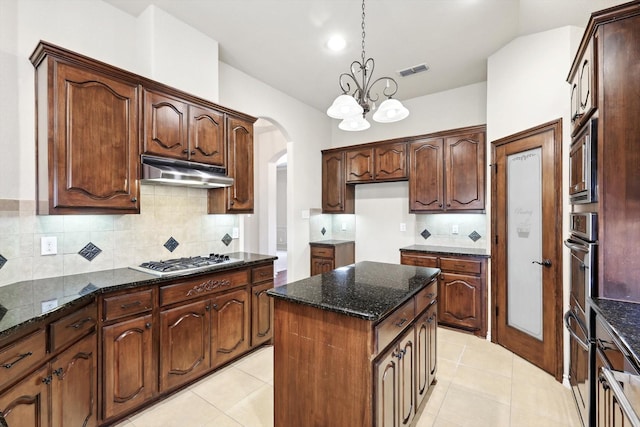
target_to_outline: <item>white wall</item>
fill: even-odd
[[[566,80],[571,64],[579,43],[583,30],[575,27],[564,27],[516,39],[488,58],[487,109],[487,141],[492,141],[559,118],[563,120],[562,140],[563,182],[568,182],[568,152],[570,144],[570,87]],[[568,280],[568,251],[563,247],[563,268],[564,296],[563,307],[567,308],[569,299]],[[568,365],[568,334],[564,330],[565,378]],[[565,208],[562,235],[556,238],[561,239],[567,235],[568,209]],[[562,206],[568,206],[568,198],[567,185],[562,184]]]
[[[326,148],[331,138],[329,119],[325,114],[290,97],[224,63],[220,63],[220,103],[224,105],[270,121],[282,132],[287,142],[288,169],[287,178],[288,199],[287,203],[288,239],[287,243],[288,255],[287,277],[289,281],[301,279],[309,276],[309,219],[302,218],[302,212],[314,207],[320,207],[321,199],[321,155],[320,150]],[[256,197],[265,197],[261,191]]]

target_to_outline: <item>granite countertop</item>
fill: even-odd
[[[605,319],[615,334],[619,337],[622,344],[628,351],[634,360],[636,367],[640,367],[640,304],[628,302],[596,298],[591,298],[591,305],[597,314]]]
[[[486,248],[457,247],[451,246],[423,245],[413,245],[399,249],[402,251],[412,251],[436,253],[446,255],[470,255],[490,258],[490,254]]]
[[[441,273],[439,269],[364,261],[337,269],[326,273],[277,287],[266,292],[273,297],[376,322],[383,318],[409,299]]]
[[[343,244],[351,243],[355,243],[354,242],[353,240],[338,240],[331,239],[327,240],[310,242],[309,244],[312,245],[318,245],[335,246]]]
[[[226,266],[213,266],[211,269],[181,276],[160,277],[128,268],[106,270],[89,273],[23,281],[0,287],[0,338],[10,334],[25,324],[41,320],[60,310],[79,305],[91,300],[94,296],[99,294],[146,285],[165,282],[181,278],[190,278],[214,272],[220,272],[231,269],[249,266],[253,264],[278,259],[274,256],[239,252],[224,254],[239,260],[243,262]],[[56,301],[57,306],[49,310],[43,311],[42,302]]]

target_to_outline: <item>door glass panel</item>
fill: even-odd
[[[516,153],[507,157],[507,226],[508,230],[507,267],[507,321],[509,326],[516,328],[540,340],[543,340],[542,321],[542,267],[532,261],[542,261],[542,236],[541,213],[542,188],[541,171],[541,148]]]

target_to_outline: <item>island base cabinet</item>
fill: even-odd
[[[103,402],[104,408],[104,420],[140,406],[155,394],[157,386],[153,365],[154,357],[152,343],[152,315],[146,315],[103,327],[104,390]]]
[[[416,324],[416,406],[417,408],[426,397],[431,386],[435,382],[437,367],[437,302],[430,305],[428,309],[418,320]]]
[[[376,365],[376,427],[393,427],[410,425],[414,417],[416,408],[415,379],[414,371],[416,352],[414,328],[410,328],[401,338],[398,344],[387,351]]]
[[[14,427],[32,427],[36,426],[43,427],[49,425],[49,399],[50,387],[43,381],[48,375],[48,368],[45,366],[35,372],[0,396],[0,410],[5,418],[9,426]]]

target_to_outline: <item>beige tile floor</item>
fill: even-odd
[[[458,427],[462,426],[487,427],[513,426],[522,427],[579,427],[579,422],[570,391],[541,370],[501,347],[471,335],[438,328],[438,380],[428,402],[416,420],[416,427]],[[117,425],[123,427],[273,427],[273,347],[265,347],[232,364],[165,400]]]

